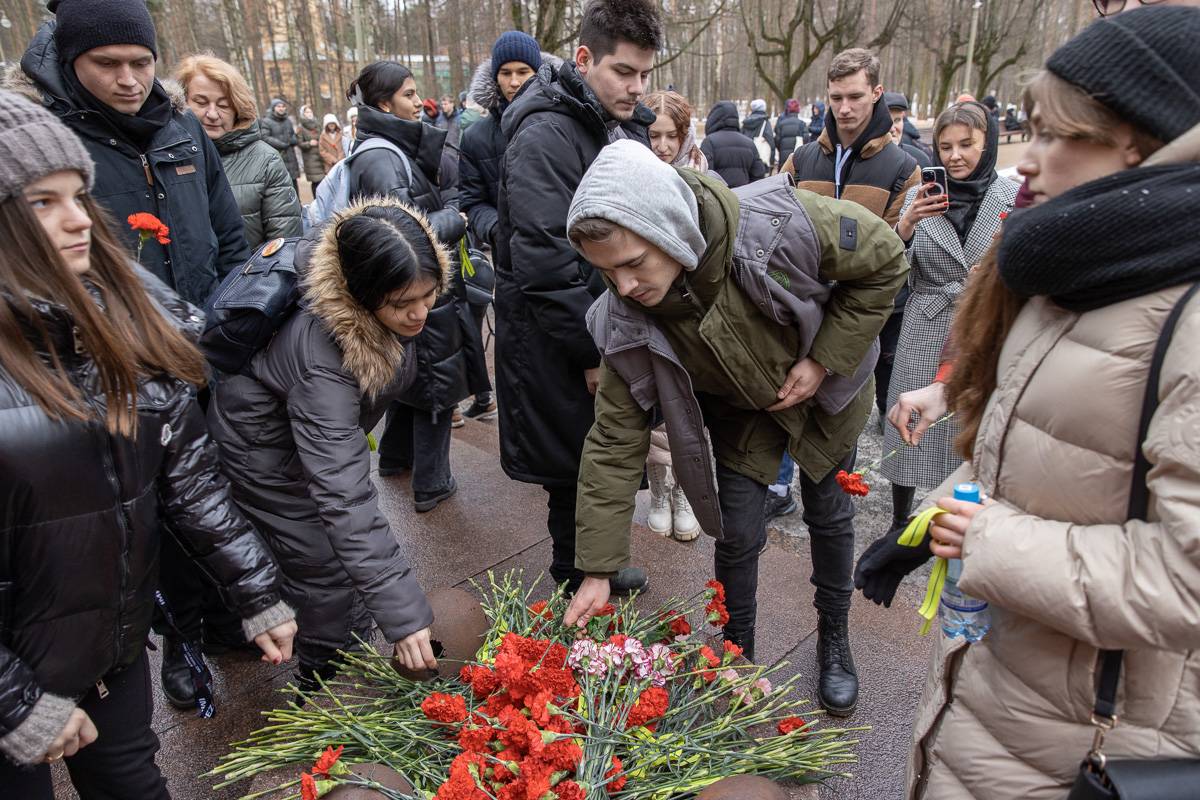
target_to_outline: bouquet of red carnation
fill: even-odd
[[[712,580],[695,597],[643,614],[633,599],[601,610],[582,631],[559,624],[567,606],[561,590],[536,602],[512,572],[480,589],[491,628],[475,659],[462,665],[456,680],[416,683],[393,672],[386,657],[373,652],[345,654],[346,668],[308,706],[271,712],[271,724],[237,746],[213,773],[226,777],[222,786],[277,766],[310,762],[312,753],[325,751],[316,764],[276,790],[281,796],[318,798],[339,784],[369,785],[342,760],[386,762],[415,786],[411,795],[370,784],[381,796],[395,800],[598,800],[612,798],[654,800],[689,797],[729,774],[757,773],[776,779],[814,781],[836,774],[838,765],[855,760],[844,729],[819,728],[797,715],[808,703],[793,696],[795,677],[773,687],[769,676],[786,664],[768,668],[746,662],[738,645],[697,634],[687,618],[702,611],[704,620],[719,627],[728,620],[723,585]]]

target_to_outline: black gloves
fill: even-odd
[[[885,607],[889,607],[899,584],[903,578],[934,556],[929,548],[928,535],[916,548],[898,544],[898,540],[903,533],[906,525],[897,526],[869,546],[857,563],[854,574],[854,587],[861,590],[865,597]]]

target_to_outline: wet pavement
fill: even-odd
[[[545,528],[545,493],[540,487],[512,482],[499,467],[496,421],[471,421],[453,434],[452,465],[460,487],[457,495],[428,514],[414,513],[408,477],[376,478],[383,508],[425,587],[462,586],[494,569],[524,568],[526,576],[536,575],[549,564],[550,544]],[[818,788],[816,797],[888,800],[902,796],[909,732],[926,666],[929,642],[917,636],[917,607],[925,578],[909,577],[889,611],[856,597],[851,613],[852,641],[862,689],[857,711],[844,724],[871,727],[858,736],[859,764],[850,766],[854,776]],[[176,800],[233,799],[248,791],[249,782],[218,790],[201,774],[212,767],[229,745],[264,723],[263,711],[285,704],[288,696],[279,692],[291,675],[289,666],[271,667],[244,655],[209,658],[216,681],[217,717],[207,721],[169,707],[155,686],[155,726],[163,745],[158,760]],[[781,678],[800,672],[804,696],[815,698],[816,613],[813,608],[807,535],[799,511],[771,524],[769,544],[761,559],[757,653],[760,662],[788,661]],[[661,538],[644,527],[649,492],[640,493],[633,537],[635,563],[647,568],[651,582],[644,601],[653,607],[671,597],[692,595],[712,575],[712,542],[706,536],[688,544]],[[881,479],[879,490],[857,501],[857,547],[859,552],[886,529],[890,513],[890,493]],[[879,457],[881,438],[872,419],[860,444],[860,465]],[[55,771],[58,798],[76,798],[60,764]],[[793,798],[813,797],[812,790],[793,789]],[[150,655],[157,676],[157,652]]]

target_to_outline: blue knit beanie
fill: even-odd
[[[526,64],[536,72],[540,67],[542,61],[540,47],[537,41],[527,34],[519,31],[507,31],[499,36],[492,48],[491,67],[493,80],[503,64],[515,61]]]

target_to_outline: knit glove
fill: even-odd
[[[869,546],[857,563],[854,574],[854,586],[861,590],[866,598],[888,609],[903,578],[933,557],[927,537],[916,547],[902,545],[897,542],[907,526],[907,522],[903,525],[896,526]]]

